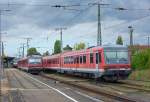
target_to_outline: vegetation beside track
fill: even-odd
[[[134,70],[130,76],[129,75],[129,79],[136,80],[150,81],[150,69],[146,69],[142,70]]]
[[[132,68],[136,70],[150,69],[150,49],[146,49],[144,50],[140,50],[134,53],[132,59]]]
[[[129,76],[129,79],[137,80],[141,80],[150,81],[150,48],[146,48],[148,49],[132,49],[133,53],[132,51],[132,60],[131,62],[133,70],[132,74]]]

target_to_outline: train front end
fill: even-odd
[[[104,47],[104,56],[105,62],[104,67],[103,65],[104,71],[103,78],[106,80],[115,80],[113,81],[122,80],[128,78],[128,77],[131,72],[130,58],[128,48],[126,47],[119,46],[117,47]]]
[[[40,56],[32,56],[28,57],[28,72],[33,73],[37,73],[37,74],[41,72],[42,70],[42,57]]]

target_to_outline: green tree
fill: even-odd
[[[61,51],[61,41],[60,40],[56,40],[54,46],[54,54],[60,53]]]
[[[68,51],[67,50],[71,51],[72,49],[73,48],[68,45],[65,45],[67,46],[62,49],[64,50]]]
[[[50,55],[48,51],[47,50],[44,54],[43,52],[43,56],[47,56]]]
[[[123,40],[121,36],[118,36],[117,41],[116,39],[116,44],[119,45],[123,45]]]
[[[86,45],[85,47],[85,43],[81,42],[79,44],[75,44],[74,47],[75,50],[78,50],[85,49]]]
[[[34,55],[41,55],[38,51],[37,53],[37,49],[33,47],[31,48],[29,48],[27,52],[27,56]]]

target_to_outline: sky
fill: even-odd
[[[110,5],[101,6],[101,11],[102,33],[102,41],[103,45],[108,44],[115,44],[116,40],[119,35],[123,38],[124,45],[129,45],[129,31],[128,26],[132,26],[134,30],[133,34],[134,40],[134,44],[147,44],[147,36],[150,36],[150,9],[150,0],[0,0],[0,10],[11,10],[9,11],[2,11],[1,18],[1,27],[2,39],[4,43],[5,49],[5,54],[8,56],[17,56],[19,49],[26,41],[26,37],[32,38],[29,43],[31,47],[37,47],[37,50],[41,53],[48,51],[52,53],[54,46],[54,42],[60,39],[60,32],[54,29],[62,27],[67,29],[63,31],[63,48],[68,44],[73,47],[75,43],[84,42],[88,46],[92,46],[96,45],[97,39],[97,6],[90,5],[99,1]],[[59,8],[51,7],[54,5],[82,5],[80,6],[74,6],[66,8]],[[120,7],[126,8],[129,10],[120,11],[114,8],[118,8]],[[26,47],[25,50],[26,52]]]

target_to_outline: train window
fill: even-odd
[[[48,63],[51,64],[51,60],[48,60]]]
[[[77,57],[75,55],[74,60],[74,64],[76,64],[76,61]]]
[[[79,56],[76,57],[77,65],[79,62]]]
[[[69,64],[69,57],[67,57],[67,64]]]
[[[84,55],[83,58],[83,63],[86,63],[86,55]]]
[[[100,54],[96,53],[96,64],[98,64],[99,60],[99,55]]]
[[[90,53],[90,63],[93,63],[93,53]]]
[[[80,56],[80,63],[82,63],[82,58],[84,57]]]
[[[64,64],[66,64],[66,58],[64,56]]]
[[[71,63],[72,65],[74,61],[74,57],[73,56],[69,57],[71,58]]]
[[[65,57],[65,64],[67,64],[67,57]]]
[[[99,53],[99,63],[101,63],[101,53]]]
[[[71,64],[71,57],[69,57],[69,64]]]
[[[96,64],[100,63],[101,61],[101,54],[100,53],[96,53]]]

